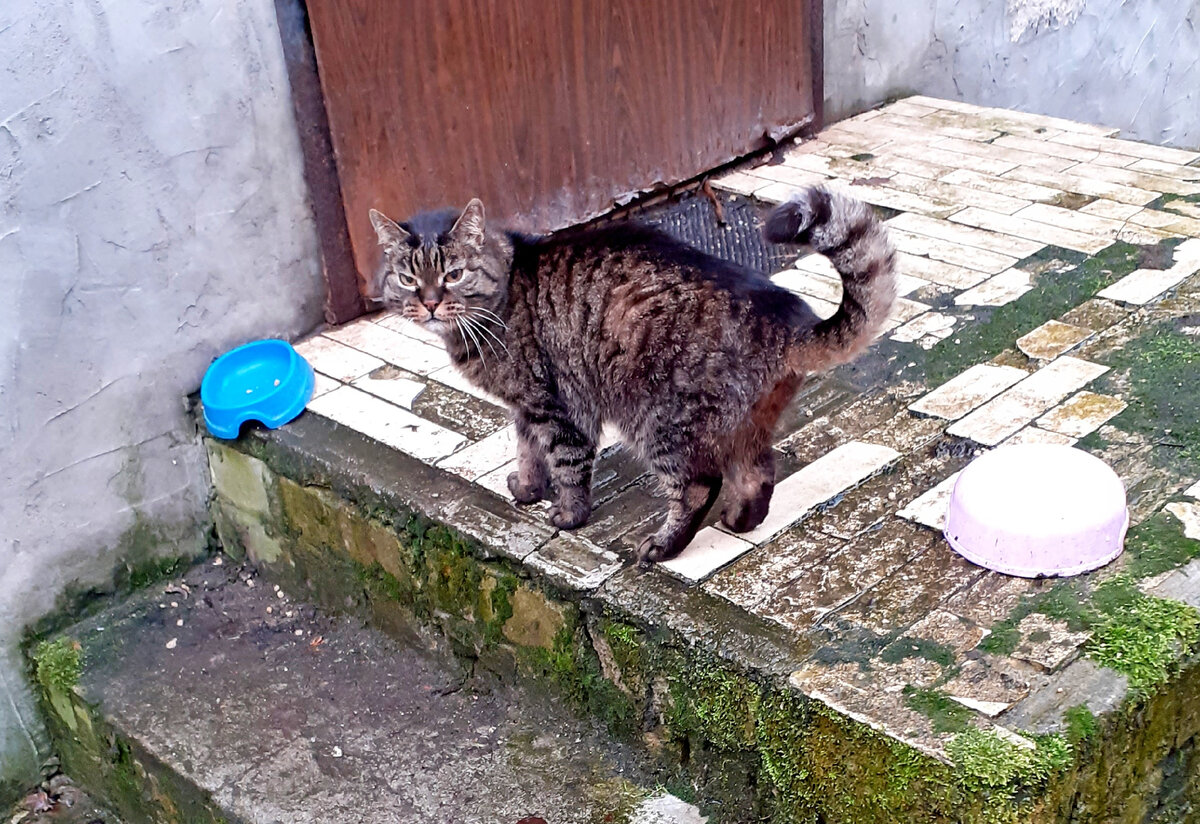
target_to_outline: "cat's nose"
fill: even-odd
[[[440,304],[440,300],[426,300],[422,302],[431,314],[435,311]]]

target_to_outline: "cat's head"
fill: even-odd
[[[453,210],[425,213],[399,224],[372,208],[369,215],[385,257],[375,285],[376,296],[386,307],[397,310],[405,317],[440,333],[445,333],[464,323],[480,322],[490,312],[499,312],[506,296],[512,248],[503,234],[489,233],[485,227],[484,207],[478,199],[472,199],[460,215]]]

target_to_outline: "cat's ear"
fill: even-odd
[[[479,249],[484,246],[485,230],[484,223],[485,219],[483,203],[475,197],[467,205],[450,231],[450,237],[463,244]]]
[[[375,209],[370,209],[369,216],[372,224],[376,231],[379,244],[385,248],[400,245],[409,239],[410,234],[393,221]]]

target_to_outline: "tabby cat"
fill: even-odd
[[[760,273],[698,251],[658,231],[630,224],[617,224],[535,238],[486,226],[483,204],[473,199],[462,212],[426,213],[400,225],[374,210],[369,213],[385,255],[378,290],[381,302],[442,337],[455,364],[472,383],[504,400],[514,411],[519,467],[506,480],[516,500],[524,504],[552,498],[549,520],[567,530],[584,524],[591,511],[590,487],[598,435],[604,422],[612,422],[657,476],[670,503],[665,521],[637,550],[642,565],[673,558],[691,541],[727,480],[726,527],[735,532],[749,531],[764,521],[776,481],[771,436],[778,417],[806,376],[853,359],[882,331],[895,298],[894,255],[885,230],[868,205],[838,192],[815,186],[770,212],[764,233],[771,242],[805,244],[828,257],[842,277],[843,297],[835,315],[822,321],[803,300]]]

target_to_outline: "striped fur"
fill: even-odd
[[[454,363],[474,383],[505,400],[513,409],[518,437],[518,470],[508,478],[517,501],[554,500],[549,520],[560,529],[584,524],[591,511],[590,483],[596,445],[603,423],[613,422],[657,476],[669,502],[666,520],[638,549],[644,564],[676,556],[693,537],[725,483],[724,523],[735,531],[751,530],[765,518],[775,482],[771,436],[777,419],[806,376],[855,357],[884,326],[894,298],[893,255],[883,229],[867,206],[845,196],[814,188],[770,214],[765,231],[773,241],[807,243],[828,255],[844,278],[844,298],[836,316],[822,322],[802,300],[758,273],[700,252],[654,230],[626,223],[538,238],[484,229],[483,206],[474,200],[459,217],[451,213],[423,214],[402,225],[371,212],[385,255],[379,290],[384,302],[443,336]]]

